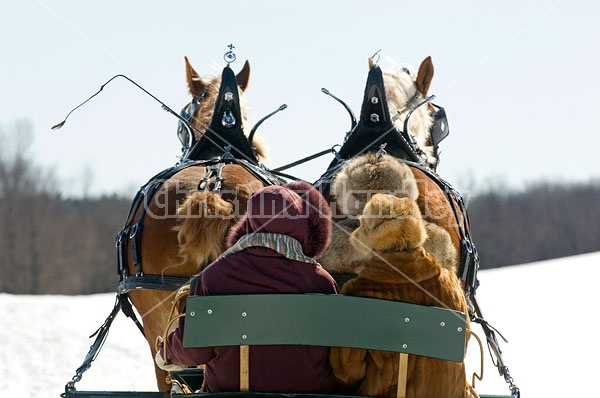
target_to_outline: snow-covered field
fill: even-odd
[[[600,276],[600,252],[577,256],[480,272],[479,277],[481,283],[477,297],[485,318],[507,338],[509,343],[501,342],[505,362],[524,397],[594,396],[600,350],[597,340],[598,333],[594,314]],[[19,296],[0,293],[0,397],[58,397],[83,360],[93,340],[88,338],[104,321],[114,306],[115,293],[84,296]],[[119,313],[113,324],[106,342],[98,357],[77,385],[77,390],[116,390],[150,391],[155,389],[154,373],[147,344],[131,320]],[[491,364],[487,350],[484,380],[475,385],[480,393],[508,394],[507,385]],[[473,341],[467,357],[468,369],[474,370],[478,361]],[[480,337],[484,338],[483,332],[475,328]]]

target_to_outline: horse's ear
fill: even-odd
[[[199,75],[194,69],[191,65],[187,57],[185,55],[186,73],[186,77],[190,94],[194,97],[200,96],[205,90],[206,84]]]
[[[372,58],[369,58],[368,61],[369,66],[369,70],[371,70],[374,66],[375,65]]]
[[[242,69],[236,76],[236,78],[238,85],[242,91],[246,90],[248,86],[250,75],[250,65],[248,60],[246,60]]]
[[[417,90],[426,97],[434,74],[434,69],[432,61],[429,55],[421,64],[419,68],[416,80]]]

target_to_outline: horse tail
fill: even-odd
[[[175,228],[178,233],[179,253],[184,262],[191,262],[197,264],[200,270],[218,257],[226,248],[226,239],[229,229],[235,221],[233,204],[224,200],[220,194],[211,192],[195,192],[186,199],[178,209],[178,224]]]

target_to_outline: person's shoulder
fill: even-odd
[[[229,263],[227,256],[217,259],[202,270],[199,275],[199,279],[195,291],[199,294],[204,295],[217,291],[222,284],[223,279],[227,278],[225,269]]]

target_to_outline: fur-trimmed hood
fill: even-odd
[[[284,234],[293,237],[301,243],[304,252],[307,256],[315,257],[321,254],[329,243],[331,232],[331,217],[329,205],[320,193],[310,184],[303,182],[295,182],[280,186],[269,186],[256,191],[249,199],[247,213],[232,229],[228,238],[228,246],[233,245],[244,235],[256,232]]]
[[[408,165],[398,159],[386,154],[368,153],[350,160],[340,171],[333,182],[331,188],[331,193],[335,198],[337,205],[343,213],[357,216],[361,214],[365,205],[374,193],[384,193],[400,197],[406,197],[416,201],[419,194],[418,188],[413,174]]]
[[[427,238],[426,232],[419,208],[414,200],[407,198],[401,198],[388,194],[375,194],[366,205],[360,219],[360,226],[352,234],[351,243],[362,252],[372,250],[380,252],[387,252],[409,250],[422,246]]]

